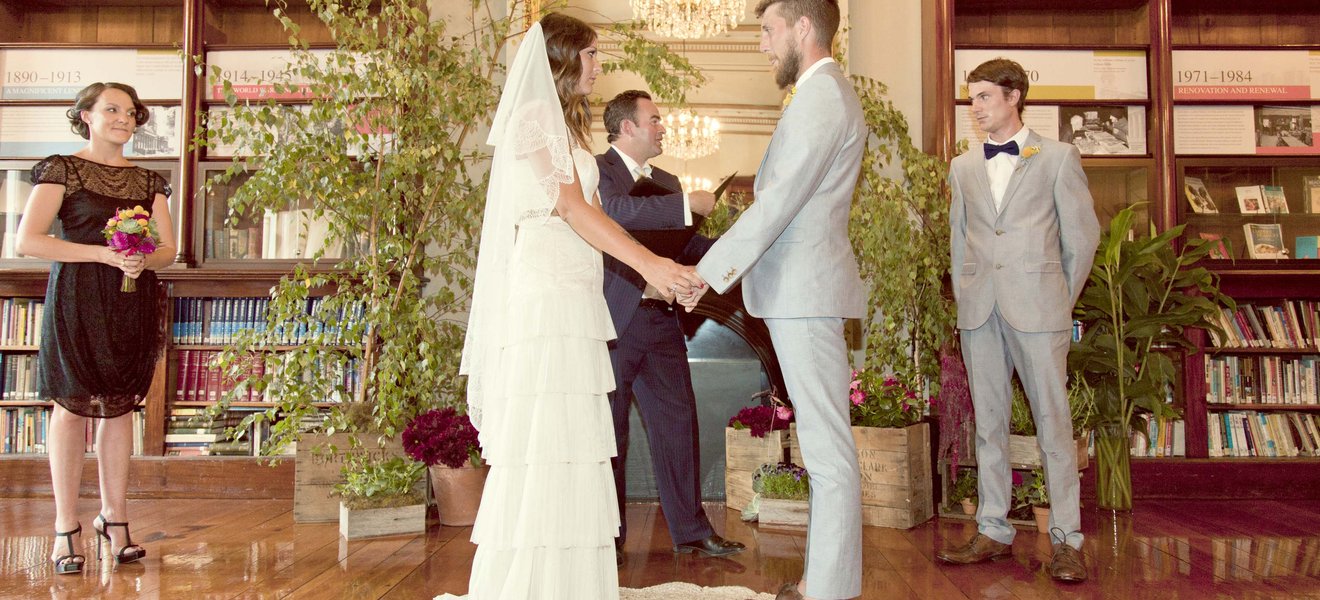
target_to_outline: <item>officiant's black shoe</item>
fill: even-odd
[[[804,597],[798,589],[796,582],[784,584],[779,590],[776,596],[776,600],[804,600]]]
[[[703,539],[676,545],[672,548],[675,553],[687,553],[699,552],[707,556],[729,556],[745,550],[745,545],[738,542],[727,540],[717,534],[713,534]]]

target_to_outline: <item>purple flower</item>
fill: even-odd
[[[418,415],[405,429],[402,436],[404,449],[410,457],[429,466],[439,463],[452,468],[461,468],[463,464],[480,451],[480,445],[477,431],[466,415],[459,415],[453,407],[442,409],[434,409]]]
[[[118,251],[123,251],[133,247],[133,236],[117,230],[112,236],[109,242],[110,247]]]

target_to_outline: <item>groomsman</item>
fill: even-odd
[[[609,344],[617,387],[610,395],[618,454],[612,461],[621,516],[620,536],[616,539],[616,560],[622,566],[622,546],[628,530],[624,508],[631,399],[634,395],[647,433],[660,500],[675,552],[723,556],[743,551],[745,545],[725,539],[715,533],[701,503],[700,464],[696,404],[687,357],[686,342],[674,308],[634,270],[606,254],[604,291],[618,338]],[[603,117],[612,149],[597,157],[600,174],[599,190],[605,213],[631,233],[647,231],[648,239],[663,240],[667,249],[652,248],[659,254],[682,264],[695,264],[713,242],[695,233],[692,212],[706,216],[714,206],[714,195],[707,191],[635,197],[628,192],[643,175],[673,190],[681,190],[677,177],[646,162],[662,153],[664,130],[657,107],[645,91],[622,92],[608,103]]]
[[[796,416],[804,464],[810,475],[811,495],[805,571],[800,582],[786,583],[778,592],[778,600],[854,598],[861,594],[861,490],[857,454],[849,423],[848,387],[851,378],[843,321],[866,315],[865,296],[847,230],[851,205],[868,131],[856,92],[830,55],[841,12],[835,0],[762,0],[754,10],[761,23],[761,51],[768,55],[779,88],[792,88],[787,105],[777,125],[754,184],[754,202],[699,262],[696,272],[718,293],[724,293],[741,279],[747,312],[766,321]],[[685,305],[693,306],[704,290],[680,299]]]
[[[1051,504],[1049,528],[1054,547],[1049,573],[1056,581],[1079,582],[1088,578],[1080,550],[1079,483],[1066,387],[1066,359],[1070,342],[1073,309],[1089,276],[1099,238],[1099,227],[1078,150],[1072,145],[1044,138],[1024,126],[1021,117],[1029,85],[1027,77],[1019,63],[997,58],[980,65],[967,77],[973,115],[989,139],[952,160],[949,178],[951,190],[951,262],[958,327],[974,405],[979,480],[978,533],[964,545],[939,551],[937,557],[952,564],[970,564],[1011,555],[1015,529],[1006,521],[1011,491],[1011,469],[1007,459],[1012,373],[1018,372],[1034,415]]]

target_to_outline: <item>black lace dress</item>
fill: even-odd
[[[147,393],[163,342],[161,302],[155,271],[145,269],[138,278],[136,292],[121,292],[123,271],[101,263],[55,262],[51,267],[44,308],[39,355],[38,393],[41,399],[56,402],[74,414],[90,417],[113,418],[132,411]],[[167,183],[158,173],[139,167],[111,167],[73,156],[54,155],[36,164],[30,173],[33,184],[50,183],[66,186],[58,218],[62,226],[62,239],[81,244],[105,245],[102,229],[117,210],[140,205],[150,210],[156,194],[172,194]]]

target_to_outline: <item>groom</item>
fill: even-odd
[[[832,43],[841,19],[836,0],[761,0],[755,11],[761,22],[761,51],[769,56],[780,89],[794,86],[754,182],[754,202],[698,263],[697,273],[720,294],[741,280],[747,311],[766,322],[796,414],[803,460],[812,480],[805,571],[801,582],[785,584],[776,597],[781,600],[854,598],[861,594],[861,522],[860,477],[855,446],[849,425],[848,396],[850,372],[843,320],[865,316],[864,293],[847,231],[851,202],[868,133],[856,93],[831,56]],[[690,309],[705,290],[680,298]]]
[[[634,396],[647,433],[661,505],[675,552],[724,556],[742,551],[745,545],[727,540],[715,533],[701,503],[701,495],[696,406],[684,337],[674,308],[634,270],[606,255],[604,292],[618,338],[609,344],[616,385],[610,396],[618,454],[612,460],[621,521],[620,532],[616,540],[616,561],[621,567],[627,526],[624,508],[630,407]],[[697,191],[638,197],[628,193],[638,179],[646,176],[675,191],[681,188],[676,176],[646,163],[662,153],[664,130],[657,107],[646,92],[629,89],[608,102],[603,116],[611,149],[596,158],[600,173],[599,189],[604,212],[632,234],[643,233],[667,248],[654,251],[681,264],[695,264],[713,242],[695,233],[692,212],[705,216],[716,201],[711,191]]]

